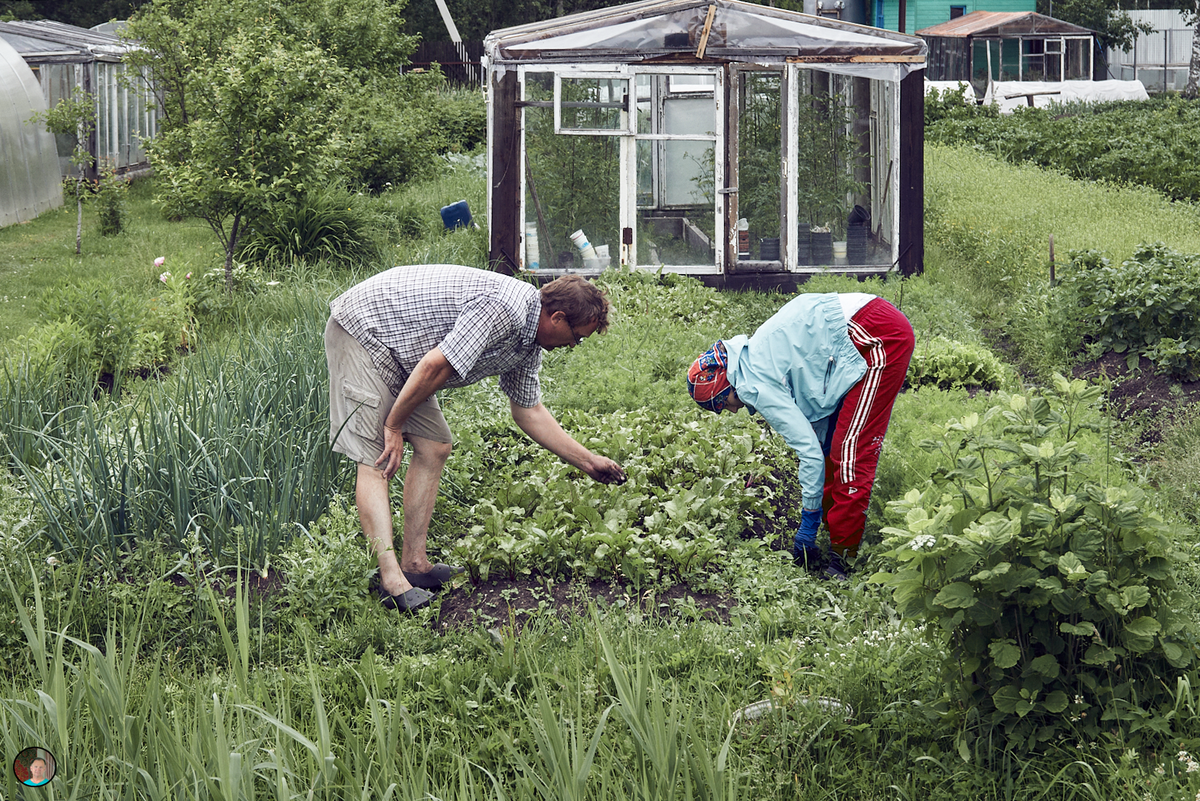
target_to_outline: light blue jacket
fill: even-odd
[[[786,304],[751,336],[740,335],[724,341],[728,355],[728,378],[750,413],[758,412],[797,454],[799,461],[798,476],[802,489],[802,501],[804,509],[820,509],[823,492],[825,465],[821,442],[825,438],[830,418],[851,388],[865,375],[867,364],[848,335],[848,326],[837,294],[801,294]]]

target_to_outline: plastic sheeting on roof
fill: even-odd
[[[671,1],[650,0],[604,10],[578,14],[493,32],[484,42],[492,64],[535,60],[628,61],[664,55],[696,53],[703,43],[705,56],[713,59],[783,61],[792,56],[923,56],[927,48],[921,39],[888,31],[731,0],[679,0]]]
[[[115,35],[46,20],[30,21],[0,22],[0,38],[4,38],[26,59],[35,61],[44,58],[72,54],[80,60],[91,60],[98,57],[116,61],[132,47]]]
[[[37,80],[19,53],[0,38],[0,227],[26,221],[63,203],[59,166],[54,137],[41,125],[28,121],[35,113],[47,111]]]

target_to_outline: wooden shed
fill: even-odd
[[[990,83],[1005,81],[1035,81],[1056,82],[1074,80],[1091,80],[1093,76],[1094,32],[1089,29],[1034,12],[1001,12],[975,11],[953,20],[917,31],[929,46],[926,76],[929,81],[961,81],[970,83],[982,98]]]
[[[926,48],[921,38],[733,0],[649,0],[492,32],[484,42],[488,95],[490,257],[497,268],[552,276],[570,272],[593,274],[609,266],[688,273],[721,285],[731,277],[808,274],[826,271],[853,273],[920,272],[923,264],[923,78]]]

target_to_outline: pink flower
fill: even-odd
[[[165,262],[165,257],[161,256],[154,260],[154,267],[162,267]]]
[[[159,276],[159,280],[164,283],[171,277],[171,273],[169,272],[164,272]]]

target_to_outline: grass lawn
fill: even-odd
[[[0,228],[0,342],[10,341],[29,331],[38,319],[38,304],[42,295],[70,283],[99,282],[141,295],[149,293],[162,270],[153,265],[157,256],[170,256],[166,269],[179,272],[210,269],[223,263],[223,255],[215,237],[205,223],[193,220],[178,222],[166,221],[152,202],[152,181],[143,178],[133,183],[127,196],[127,228],[117,236],[103,237],[96,232],[95,210],[85,202],[81,254],[75,254],[76,210],[72,202],[26,223]]]

